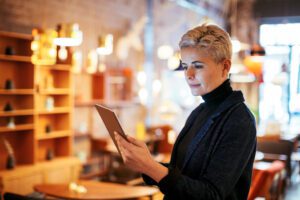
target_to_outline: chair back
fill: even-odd
[[[294,148],[294,144],[292,141],[286,140],[269,141],[263,140],[258,140],[257,145],[257,150],[264,153],[273,154],[285,155],[287,159],[286,162],[286,167],[288,176],[291,177],[292,170],[291,167],[291,156]]]
[[[155,134],[161,134],[162,139],[157,142],[155,147],[153,151],[155,152],[153,153],[171,153],[173,146],[173,144],[170,144],[169,141],[169,131],[173,130],[173,128],[171,126],[167,125],[159,125],[161,126],[157,126],[149,127],[146,131]]]
[[[248,198],[248,200],[253,200],[257,197],[263,197],[267,200],[271,199],[271,197],[270,190],[276,175],[281,176],[281,173],[283,169],[284,171],[285,165],[282,161],[274,161],[274,162],[270,164],[267,168],[263,169],[258,169],[254,167],[253,172],[252,182],[249,193]],[[281,184],[277,182],[277,188],[275,192],[276,194],[274,195],[278,196],[281,189]],[[277,179],[280,181],[280,178]]]

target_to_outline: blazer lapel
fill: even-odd
[[[198,146],[198,145],[202,139],[206,134],[211,126],[212,126],[214,122],[212,118],[209,118],[209,119],[200,130],[196,135],[194,139],[192,141],[188,148],[185,158],[184,163],[182,169],[183,171],[184,169],[191,158],[193,153]]]
[[[191,158],[193,154],[193,153],[202,139],[207,133],[208,131],[214,123],[214,120],[225,111],[229,109],[232,110],[245,100],[244,99],[241,92],[234,92],[232,96],[231,94],[231,98],[233,96],[237,98],[230,100],[232,99],[230,99],[222,103],[215,113],[211,116],[198,132],[190,144],[187,151],[182,170],[184,170],[184,169]]]

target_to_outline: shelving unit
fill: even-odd
[[[38,145],[38,152],[37,157],[38,161],[42,161],[46,159],[46,155],[49,150],[53,151],[56,157],[61,157],[70,156],[72,152],[72,142],[71,123],[73,102],[71,86],[72,86],[71,66],[66,64],[58,64],[51,66],[37,66],[38,74],[39,74],[37,78],[39,82],[39,91],[37,99],[37,120],[39,124],[37,128],[38,132],[37,136],[38,140],[37,147]],[[46,104],[48,98],[53,99],[53,107],[49,109]],[[52,130],[47,134],[45,130],[47,126],[50,126]]]
[[[31,35],[0,31],[0,136],[0,196],[2,191],[1,190],[25,194],[33,191],[32,185],[39,183],[48,182],[52,180],[56,182],[69,181],[73,180],[78,174],[71,172],[75,164],[79,170],[80,166],[78,160],[70,159],[72,152],[72,140],[73,138],[71,129],[72,125],[73,105],[72,82],[71,67],[70,63],[58,64],[47,66],[32,65],[31,60],[31,50],[30,46],[33,39]],[[8,153],[3,143],[3,139],[7,140],[13,149],[16,162],[14,169],[7,170],[6,165]],[[46,169],[45,165],[51,165],[55,168],[60,169],[54,174],[49,174]],[[3,111],[8,103],[12,107],[12,111]],[[12,85],[9,89],[5,88],[9,79]],[[49,160],[49,151],[52,151],[53,159]],[[24,183],[21,185],[28,185],[28,187],[18,187],[19,183]],[[65,170],[69,171],[67,177],[63,175]],[[7,126],[12,120],[15,125]],[[42,177],[47,173],[47,177]],[[65,166],[61,164],[65,162]],[[40,177],[36,177],[38,173]]]
[[[37,160],[42,161],[46,159],[48,150],[50,150],[54,152],[55,157],[61,157],[70,156],[72,153],[72,142],[71,121],[72,117],[73,101],[72,88],[71,90],[72,83],[71,64],[57,64],[52,66],[36,66],[38,74],[37,77],[38,87],[37,104],[36,102],[37,114],[37,120],[38,124],[37,128],[38,132],[37,137],[38,141],[37,143],[38,149]],[[47,105],[48,98],[52,101],[52,106]],[[52,127],[50,132],[46,132],[46,127],[48,126]]]
[[[7,155],[8,157],[7,151],[4,147],[3,143],[3,139],[6,139],[11,145],[14,151],[17,166],[20,166],[28,164],[34,164],[35,162],[34,133],[35,123],[34,119],[35,111],[34,101],[35,97],[34,76],[35,68],[33,64],[31,64],[31,53],[30,46],[32,38],[31,35],[12,33],[0,31],[0,111],[0,171],[5,170]],[[13,83],[13,89],[5,89],[5,84],[7,80],[11,80]],[[5,104],[10,104],[13,109],[12,111],[4,111]],[[12,128],[7,126],[8,122],[10,118],[13,119],[15,125]]]

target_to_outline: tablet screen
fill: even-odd
[[[115,139],[114,133],[115,131],[119,133],[122,137],[128,141],[126,136],[123,130],[115,113],[110,109],[101,105],[96,104],[95,106],[109,133],[116,147],[120,154],[120,151]]]

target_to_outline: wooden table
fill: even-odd
[[[102,182],[90,181],[80,181],[76,183],[83,186],[87,189],[87,193],[77,193],[69,189],[69,184],[40,184],[33,187],[38,192],[44,193],[47,196],[66,199],[81,200],[85,199],[86,200],[104,199],[108,200],[113,199],[136,199],[142,197],[150,197],[151,200],[153,196],[160,191],[157,188],[145,186],[131,186],[119,184]]]

